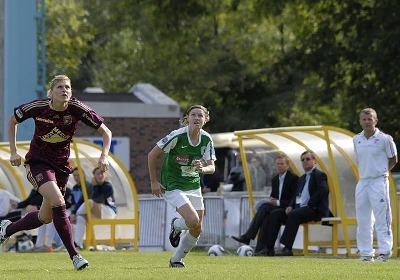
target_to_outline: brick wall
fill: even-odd
[[[179,119],[175,118],[155,118],[151,119],[139,118],[106,118],[105,123],[112,132],[114,137],[130,137],[130,169],[129,171],[136,186],[138,193],[151,193],[150,186],[147,163],[147,156],[158,140],[179,127]],[[75,136],[80,137],[100,136],[97,131],[81,123],[80,124]],[[162,160],[160,158],[158,165],[160,169]]]

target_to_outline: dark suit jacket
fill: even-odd
[[[330,217],[329,202],[329,189],[327,181],[327,177],[325,173],[315,168],[314,169],[311,174],[309,182],[308,188],[310,195],[310,199],[307,206],[317,211],[316,212],[315,221],[319,221],[323,217]],[[294,208],[296,200],[296,197],[294,197],[290,205]],[[306,174],[303,174],[300,178],[299,183],[305,178]]]
[[[43,200],[43,198],[41,194],[33,189],[32,189],[28,197],[24,200],[18,203],[18,204],[17,208],[19,209],[27,207],[29,205],[37,206],[38,210],[40,208]]]
[[[285,177],[283,184],[282,193],[281,192],[280,206],[281,208],[285,208],[290,205],[291,201],[295,198],[295,192],[297,188],[298,182],[299,177],[290,171],[288,170]],[[270,196],[275,198],[278,199],[279,197],[279,174],[275,176],[274,176],[271,182],[272,188]]]

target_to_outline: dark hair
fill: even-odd
[[[99,167],[95,167],[92,172],[93,176],[95,172],[101,168]]]
[[[193,105],[187,110],[185,116],[180,120],[180,124],[184,126],[188,124],[188,117],[190,112],[194,109],[200,109],[204,112],[205,116],[205,120],[207,123],[210,119],[209,112],[204,106],[200,105]]]
[[[316,157],[315,153],[311,150],[308,150],[304,151],[301,155],[301,157],[306,154],[309,153],[310,153],[313,159],[316,159]]]

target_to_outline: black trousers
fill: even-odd
[[[268,221],[268,225],[260,233],[260,237],[265,238],[265,247],[268,249],[273,249],[276,240],[281,226],[283,224],[286,226],[281,237],[280,242],[282,244],[287,248],[291,249],[295,240],[300,224],[309,222],[315,220],[317,215],[317,211],[309,207],[303,207],[294,209],[287,215],[286,214],[285,209],[277,209],[270,213]]]
[[[11,220],[9,221],[14,222],[20,219],[21,219],[21,211],[14,211],[9,213],[5,216],[0,216],[0,220]]]
[[[248,229],[244,235],[245,236],[250,239],[255,239],[256,236],[260,228],[267,218],[268,216],[273,210],[278,209],[278,207],[273,205],[270,203],[265,203],[260,206],[252,220],[250,224]]]
[[[243,236],[248,239],[254,239],[256,238],[258,231],[267,226],[268,222],[269,214],[273,211],[280,208],[271,204],[272,203],[265,203],[260,206],[252,220],[247,231],[246,232]],[[256,253],[264,248],[264,243],[260,242],[260,244],[259,245],[260,235],[257,240],[257,244],[255,249]]]

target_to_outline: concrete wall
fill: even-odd
[[[150,184],[147,163],[147,155],[154,146],[156,142],[173,130],[179,128],[179,118],[175,117],[165,118],[123,118],[109,117],[105,116],[105,123],[113,133],[113,137],[130,137],[130,169],[129,171],[135,183],[138,193],[150,193]],[[79,137],[88,136],[98,136],[97,131],[81,123],[75,136]],[[159,168],[161,165],[161,159],[159,162]]]

